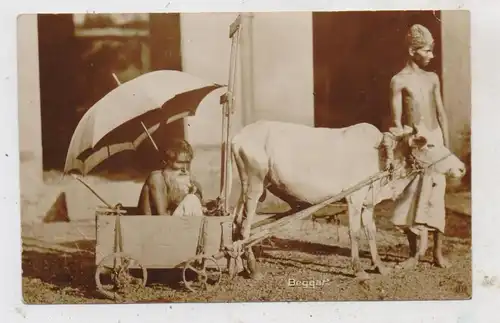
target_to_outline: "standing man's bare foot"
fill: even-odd
[[[407,228],[405,231],[409,244],[410,253],[410,257],[406,260],[396,265],[395,268],[396,270],[407,269],[411,269],[415,267],[418,263],[419,259],[418,260],[417,239],[417,235]]]
[[[450,261],[445,258],[442,254],[437,255],[436,253],[434,256],[434,263],[437,267],[444,268],[450,268],[451,266],[451,265]]]
[[[442,249],[442,242],[443,238],[442,233],[436,230],[434,233],[434,264],[439,267],[442,268],[449,268],[451,267],[451,263],[443,256]]]

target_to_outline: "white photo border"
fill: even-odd
[[[500,189],[496,182],[500,177],[500,172],[495,166],[500,164],[500,135],[498,129],[500,110],[496,100],[500,86],[500,53],[498,45],[500,30],[498,15],[500,4],[496,1],[460,1],[456,0],[426,1],[352,0],[348,1],[318,0],[301,1],[255,0],[143,0],[134,2],[91,0],[76,2],[57,0],[32,1],[30,0],[3,1],[0,16],[2,47],[0,51],[1,113],[0,177],[4,183],[0,188],[0,200],[3,219],[0,237],[4,246],[0,278],[3,282],[1,290],[2,316],[9,322],[198,322],[213,320],[232,322],[333,322],[427,322],[493,322],[500,317],[496,308],[500,302],[500,254],[497,250],[500,224]],[[19,183],[19,159],[17,111],[17,47],[16,20],[19,13],[147,12],[183,12],[300,11],[373,10],[428,10],[469,10],[471,14],[472,124],[473,132],[472,143],[474,175],[472,179],[473,247],[473,292],[471,301],[379,302],[316,302],[292,303],[184,304],[96,305],[26,305],[22,303],[21,284],[20,204]],[[485,283],[490,277],[499,277],[491,284]]]

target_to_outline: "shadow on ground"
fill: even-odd
[[[50,285],[52,290],[66,290],[74,296],[92,299],[105,299],[97,290],[94,277],[96,268],[95,261],[95,240],[83,240],[59,244],[51,246],[43,244],[34,245],[30,238],[28,243],[23,243],[22,264],[23,277],[43,282]],[[176,290],[183,289],[182,283],[182,269],[148,269],[148,276],[147,285],[152,287],[158,285]],[[71,251],[63,250],[71,248]]]
[[[80,251],[67,252],[45,246],[41,247],[23,244],[22,263],[23,277],[33,278],[52,285],[57,289],[71,288],[80,296],[94,298],[98,296],[95,292],[94,273],[95,268],[94,263],[94,255],[93,251],[83,250],[84,244],[89,248],[93,248],[92,242],[86,241],[76,241],[75,243],[83,247]]]

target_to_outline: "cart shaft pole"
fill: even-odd
[[[282,227],[292,221],[302,219],[333,203],[346,197],[356,191],[380,179],[389,175],[390,171],[383,171],[373,175],[359,183],[337,194],[318,204],[311,206],[296,213],[276,221],[272,224],[270,224],[260,231],[251,236],[249,240],[245,245],[245,247],[250,247],[258,243],[276,232],[278,228]]]

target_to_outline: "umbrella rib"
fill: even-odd
[[[141,124],[143,128],[145,131],[145,132],[151,141],[153,145],[157,152],[158,151],[159,151],[158,147],[153,139],[151,135],[146,127],[142,121]]]

